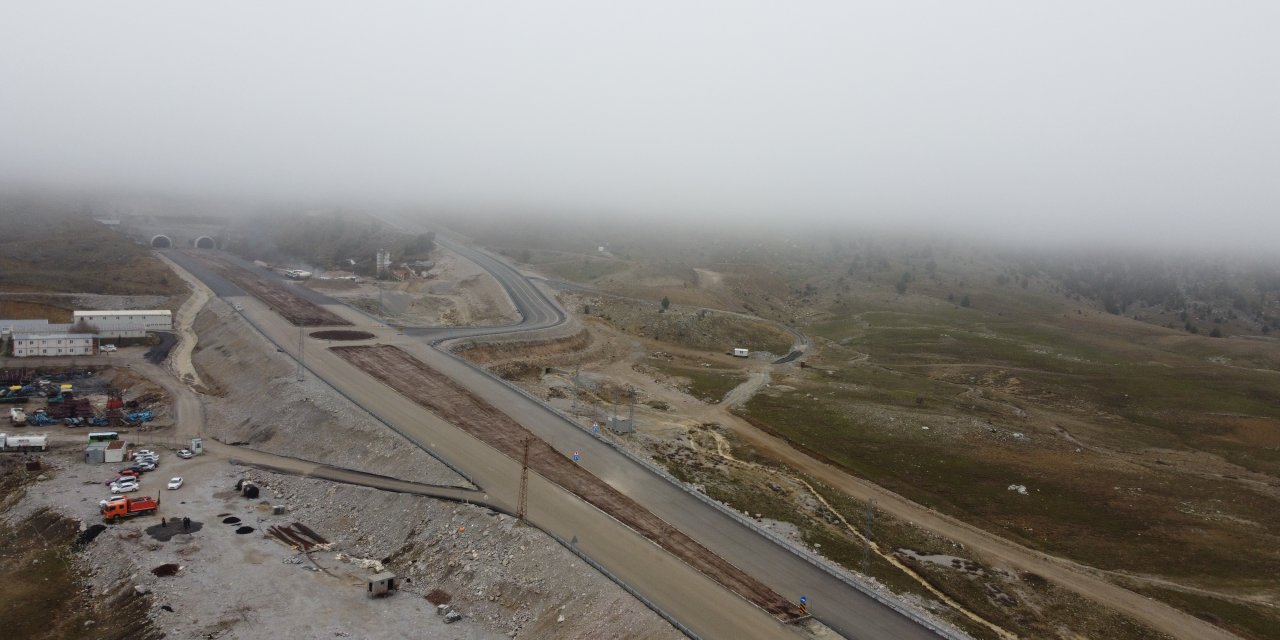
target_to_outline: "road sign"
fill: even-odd
[[[577,462],[580,461],[580,453],[576,451],[575,451],[572,456],[573,461]]]
[[[595,435],[599,433],[599,426],[594,424],[593,423],[592,431]]]
[[[807,597],[803,595],[799,597],[799,602],[802,606],[807,604]]]

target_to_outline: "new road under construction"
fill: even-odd
[[[692,637],[777,637],[801,632],[790,624],[809,615],[847,638],[906,638],[951,635],[951,631],[906,611],[895,603],[753,528],[745,519],[698,496],[616,450],[531,397],[482,370],[433,346],[454,338],[483,334],[529,332],[559,326],[567,317],[537,286],[494,257],[447,240],[450,247],[489,270],[507,291],[525,321],[513,327],[451,328],[402,334],[361,313],[225,254],[168,252],[168,256],[230,302],[264,336],[305,364],[305,369],[371,413],[389,427],[467,476],[483,493],[478,501],[510,514],[520,510],[526,441],[530,443],[527,470],[533,473],[527,486],[529,521],[581,555]],[[377,345],[337,346],[297,333],[298,326],[351,326],[372,334]]]
[[[719,583],[784,621],[794,621],[804,615],[801,608],[699,544],[617,490],[611,487],[541,440],[535,438],[517,422],[447,378],[396,347],[379,345],[335,347],[331,349],[354,365],[441,417],[478,438],[509,457],[526,461],[530,470],[563,487],[620,521]]]

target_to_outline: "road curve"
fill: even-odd
[[[933,632],[747,526],[742,521],[706,503],[664,477],[639,464],[542,404],[479,368],[433,346],[455,338],[531,331],[554,327],[568,320],[562,309],[519,272],[488,254],[447,241],[441,243],[489,270],[508,293],[523,320],[515,326],[404,331],[404,336],[364,319],[381,343],[400,346],[513,418],[560,451],[581,451],[583,467],[787,598],[808,597],[813,617],[848,638],[936,638]],[[629,546],[617,546],[623,535],[585,537],[565,527],[567,522],[583,522],[581,531],[600,531],[599,521],[587,526],[578,498],[553,486],[540,488],[536,498],[531,485],[529,516],[543,529],[582,541],[583,551],[613,569],[624,570],[621,577],[652,597],[668,591],[662,606],[690,626],[717,637],[729,633],[757,635],[765,629],[741,626],[744,617],[726,618],[720,608],[709,605],[729,593],[714,583],[690,586],[689,596],[671,599],[671,576],[680,573],[672,566],[659,575],[634,563],[636,552],[654,545],[632,534]],[[494,451],[455,433],[453,427],[423,419],[423,410],[367,378],[323,348],[307,347],[307,368],[364,407],[377,407],[382,417],[424,448],[461,466],[490,494],[491,503],[511,509],[518,476],[509,459],[496,460]],[[256,301],[218,282],[219,278],[194,263],[189,269],[220,295],[233,296],[258,328],[281,346],[294,343],[296,331]],[[351,318],[355,315],[346,307],[328,300],[320,303]],[[195,261],[179,253],[170,256],[185,268]],[[711,581],[699,575],[685,580],[700,583]],[[655,555],[646,564],[671,561]],[[448,446],[434,446],[448,438]],[[547,514],[560,514],[550,522]]]

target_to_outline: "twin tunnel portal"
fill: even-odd
[[[150,238],[149,247],[156,249],[167,249],[176,247],[174,239],[168,235],[162,234],[156,234]],[[213,237],[207,235],[203,235],[190,240],[190,246],[199,249],[217,249],[219,244]]]

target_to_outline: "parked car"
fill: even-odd
[[[148,472],[153,471],[157,468],[156,464],[149,462],[142,462],[137,465],[140,470],[144,472]]]
[[[145,449],[136,450],[132,455],[133,458],[136,458],[140,456],[154,456],[159,455],[155,452],[150,450]]]
[[[138,465],[134,465],[121,470],[117,474],[118,477],[123,476],[141,476],[142,470]]]
[[[193,458],[195,454],[191,451],[187,449],[181,449],[175,453],[177,456],[183,459],[188,459]]]
[[[105,352],[113,352],[117,351],[116,345],[112,344],[105,344],[100,346],[100,351]]]
[[[170,490],[175,490],[180,488],[183,484],[183,477],[174,477],[168,482],[167,487]]]
[[[123,495],[112,495],[106,499],[100,501],[99,504],[100,508],[105,507],[107,503],[120,499],[124,497]]]
[[[122,493],[135,492],[139,490],[139,486],[136,482],[121,485],[119,484],[113,484],[110,488],[112,492],[118,494]]]

